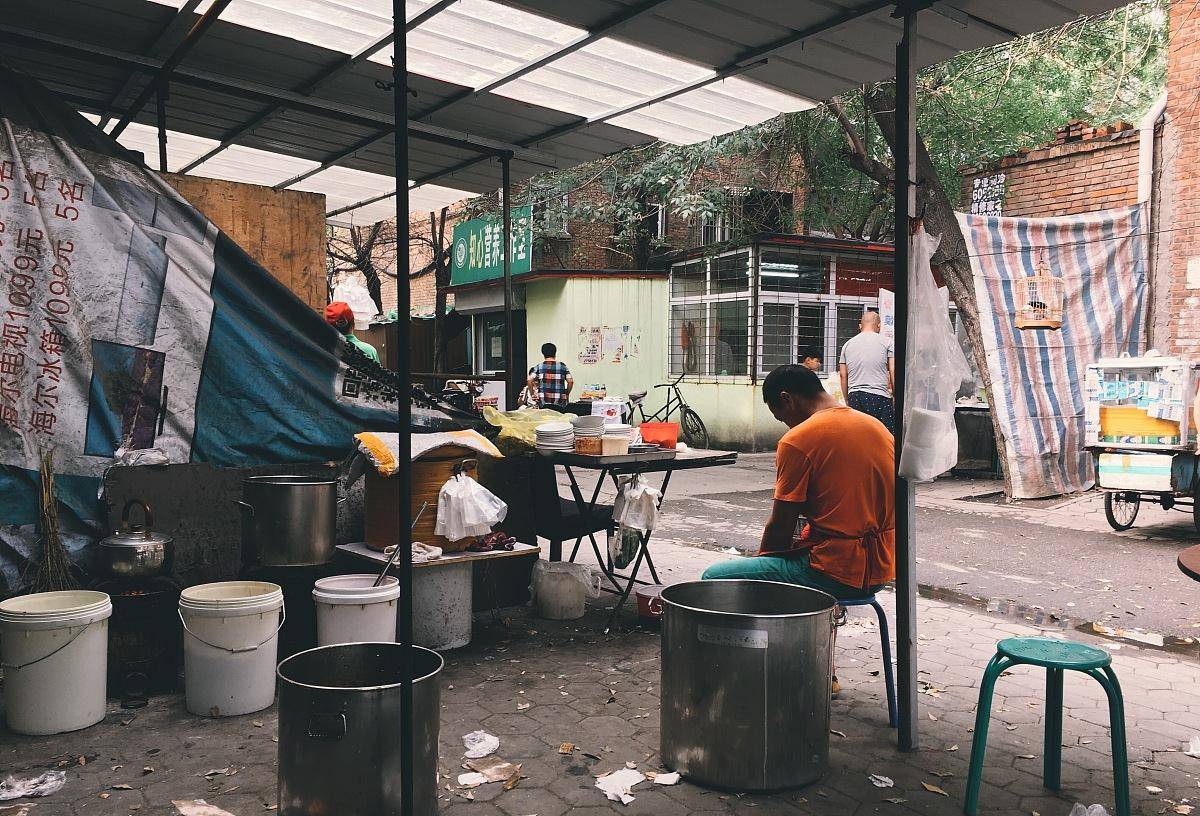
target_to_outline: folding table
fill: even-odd
[[[688,449],[684,451],[664,450],[641,454],[631,454],[616,456],[598,456],[561,452],[542,454],[550,466],[562,466],[568,477],[572,495],[581,515],[595,515],[601,489],[607,477],[616,485],[618,476],[640,474],[663,473],[658,505],[661,509],[673,473],[677,471],[723,466],[736,463],[737,452]],[[593,534],[589,536],[601,570],[614,588],[605,590],[621,596],[610,615],[605,631],[609,631],[617,615],[627,600],[635,584],[650,585],[650,582],[638,580],[637,576],[643,561],[648,565],[654,584],[660,582],[648,549],[651,531],[640,534],[638,551],[628,577],[617,573],[600,550]],[[598,477],[589,501],[585,498],[575,474],[575,469],[599,471]],[[550,552],[550,560],[561,560],[561,553]],[[574,558],[582,539],[578,539],[570,560]]]

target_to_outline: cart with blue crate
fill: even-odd
[[[1110,526],[1119,531],[1132,528],[1142,502],[1154,502],[1165,508],[1192,512],[1195,525],[1200,532],[1200,473],[1197,466],[1196,410],[1199,364],[1172,357],[1149,356],[1103,359],[1087,367],[1085,429],[1086,444],[1096,458],[1097,485],[1105,494],[1105,513]]]

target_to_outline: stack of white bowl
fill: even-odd
[[[568,422],[555,421],[538,425],[535,430],[536,438],[536,446],[539,451],[548,452],[556,452],[560,451],[569,452],[574,451],[574,438],[575,432],[573,426]]]
[[[606,431],[605,420],[603,416],[593,415],[587,416],[577,416],[571,419],[571,424],[574,429],[574,433],[576,437],[602,437]]]

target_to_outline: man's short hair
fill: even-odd
[[[548,342],[541,346],[541,352],[544,358],[556,357],[557,353],[557,349],[555,344]]]
[[[814,347],[806,347],[801,351],[800,358],[801,362],[808,359],[813,358],[819,360],[823,360],[823,353]]]
[[[782,393],[786,392],[802,398],[811,399],[824,392],[824,388],[816,373],[801,365],[790,364],[777,367],[768,374],[763,383],[763,399],[768,404],[777,404]]]

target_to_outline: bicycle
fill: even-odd
[[[685,375],[681,374],[674,382],[656,384],[654,388],[669,388],[666,403],[662,407],[649,416],[645,414],[644,401],[648,391],[631,392],[625,407],[629,423],[633,423],[635,409],[640,416],[639,424],[643,422],[668,422],[673,413],[678,409],[683,438],[688,446],[701,449],[709,449],[709,436],[704,423],[696,411],[689,406],[684,399],[678,385]]]

